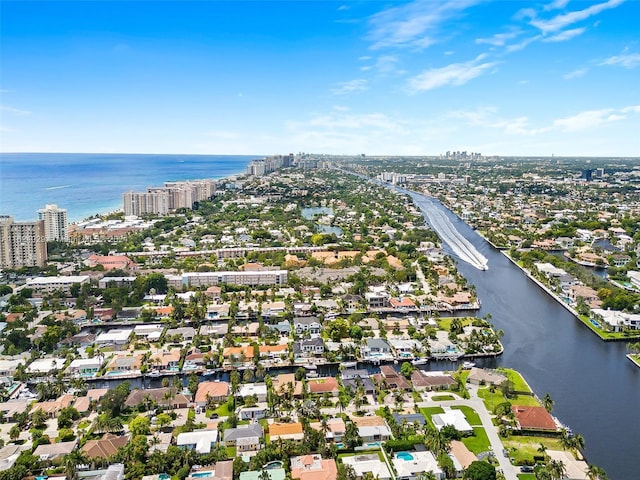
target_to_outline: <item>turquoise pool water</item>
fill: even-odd
[[[602,329],[601,325],[596,321],[595,320],[590,318],[589,320],[591,324],[597,328]]]
[[[210,471],[205,471],[201,472],[196,472],[191,475],[191,477],[198,478],[212,477],[212,472]]]
[[[408,452],[399,452],[397,453],[396,454],[396,458],[397,458],[404,461],[413,461],[414,459],[414,457]]]
[[[283,462],[281,461],[273,461],[266,464],[265,464],[263,468],[268,470],[272,469],[276,469],[283,468]]]

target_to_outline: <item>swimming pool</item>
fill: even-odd
[[[414,460],[414,457],[408,452],[397,452],[395,457],[401,460],[409,462]]]
[[[589,321],[591,324],[597,328],[602,329],[602,327],[598,322],[591,318],[590,317]]]
[[[196,472],[192,474],[191,473],[191,477],[198,478],[210,477],[212,476],[212,472],[210,471],[203,471],[199,472]]]

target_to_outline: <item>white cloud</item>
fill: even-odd
[[[442,24],[459,15],[467,8],[481,2],[481,0],[416,0],[410,3],[384,10],[372,16],[369,21],[370,27],[369,38],[372,42],[372,48],[377,49],[387,47],[406,47],[423,49],[437,42]]]
[[[487,38],[479,38],[475,40],[475,44],[488,44],[494,46],[504,46],[508,40],[512,40],[521,34],[521,31],[517,30],[510,31],[512,32],[499,33],[495,34],[491,37]]]
[[[564,9],[569,2],[569,0],[555,0],[550,3],[544,6],[543,9],[546,11],[553,10]]]
[[[510,53],[515,52],[521,50],[525,48],[530,44],[544,37],[541,35],[536,35],[536,36],[525,39],[518,43],[507,46],[506,51]]]
[[[576,78],[578,78],[584,75],[588,72],[588,69],[584,68],[581,68],[574,70],[563,75],[564,80],[570,80]]]
[[[408,80],[408,88],[412,93],[429,90],[448,85],[452,85],[457,86],[462,85],[475,78],[481,75],[498,65],[498,62],[489,62],[479,63],[484,59],[484,55],[480,55],[475,59],[467,62],[451,64],[444,67],[429,69]]]
[[[554,35],[547,37],[542,40],[545,42],[560,42],[569,40],[584,33],[586,30],[586,28],[583,27],[579,28],[571,29],[562,31]]]
[[[600,13],[605,10],[617,7],[626,1],[624,0],[609,0],[602,3],[596,4],[582,10],[573,11],[561,14],[549,19],[538,19],[535,13],[529,15],[531,18],[530,25],[537,27],[545,34],[554,33],[572,24],[589,18]]]
[[[468,126],[488,128],[498,130],[508,135],[522,135],[526,136],[538,134],[548,130],[548,128],[534,129],[529,124],[529,120],[526,116],[522,116],[514,118],[503,118],[498,115],[496,107],[484,107],[474,110],[458,110],[449,112],[446,117],[461,120]]]
[[[581,112],[575,115],[563,118],[557,119],[553,122],[553,126],[567,132],[574,132],[593,128],[626,119],[628,113],[640,113],[640,105],[636,106],[630,106],[619,109],[608,108]]]
[[[1,106],[0,107],[0,111],[11,115],[18,116],[27,116],[31,114],[31,112],[29,111],[19,109],[9,106],[3,105]]]
[[[366,79],[355,79],[353,80],[339,83],[337,87],[331,89],[331,93],[335,95],[342,95],[355,92],[363,91],[367,89],[367,83],[368,83]]]
[[[640,53],[625,54],[624,54],[609,57],[598,65],[605,66],[621,66],[627,68],[632,68],[640,66]]]

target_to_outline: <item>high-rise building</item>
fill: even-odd
[[[58,208],[56,204],[47,204],[44,209],[38,210],[38,219],[44,221],[45,237],[46,241],[68,241],[67,226],[67,209]]]
[[[25,267],[45,267],[47,258],[46,240],[45,231],[44,220],[40,220],[33,222],[15,222],[12,216],[0,216],[0,268],[6,268],[17,269]]]

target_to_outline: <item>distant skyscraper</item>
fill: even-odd
[[[58,208],[56,204],[47,204],[44,209],[38,210],[38,219],[44,221],[45,237],[46,241],[68,241],[67,224],[67,209]]]
[[[35,266],[42,267],[46,266],[47,255],[44,222],[42,219],[34,222],[15,222],[13,218],[9,216],[0,216],[0,268],[5,268],[16,269]]]

